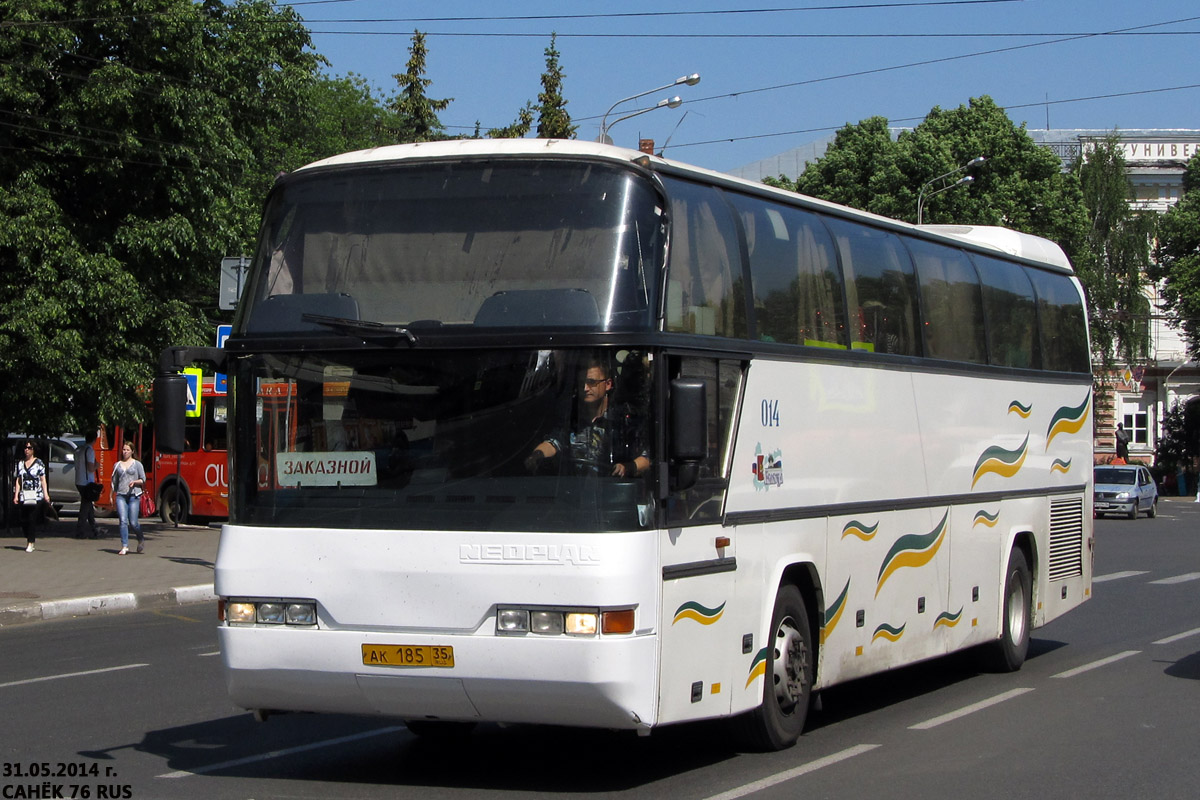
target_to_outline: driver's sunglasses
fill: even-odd
[[[599,385],[605,383],[610,379],[606,378],[602,379],[598,379],[584,378],[584,384],[589,388],[594,388]]]

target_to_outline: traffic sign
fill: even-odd
[[[213,393],[216,395],[225,395],[227,392],[227,375],[224,373],[215,373],[214,380]],[[220,348],[224,348],[226,341],[230,335],[232,326],[223,324],[217,326],[216,341],[216,347]]]
[[[186,417],[200,417],[202,412],[202,370],[198,368],[185,368],[183,372],[187,384]]]

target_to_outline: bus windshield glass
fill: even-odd
[[[240,326],[244,333],[291,333],[321,329],[314,316],[344,323],[361,321],[414,328],[568,327],[587,330],[648,329],[653,323],[655,272],[663,259],[663,206],[652,183],[635,170],[597,162],[563,161],[469,160],[449,163],[384,164],[332,173],[316,170],[295,174],[276,188],[265,212],[263,233]]]
[[[235,376],[240,392],[234,420],[239,442],[256,442],[236,459],[231,521],[238,524],[308,528],[600,532],[644,529],[651,523],[650,357],[636,350],[515,350],[452,352],[362,350],[318,355],[264,355],[240,361]]]

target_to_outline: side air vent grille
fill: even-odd
[[[1082,498],[1051,500],[1050,513],[1049,576],[1052,581],[1065,579],[1082,575],[1083,551],[1083,517],[1084,503]]]

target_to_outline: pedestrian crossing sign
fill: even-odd
[[[197,418],[201,416],[201,400],[202,370],[198,368],[187,368],[183,370],[187,387],[186,410],[186,416],[190,418]]]

